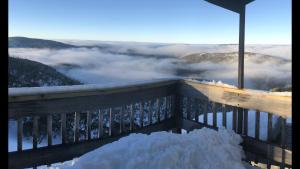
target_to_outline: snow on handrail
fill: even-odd
[[[121,89],[133,87],[140,87],[149,85],[162,84],[171,82],[175,82],[179,80],[178,78],[165,78],[161,79],[154,79],[150,80],[138,81],[122,83],[106,85],[98,84],[73,85],[65,86],[59,86],[39,87],[27,87],[13,88],[9,88],[8,91],[9,97],[13,97],[31,95],[53,94],[66,93],[80,92],[101,91],[119,89]]]

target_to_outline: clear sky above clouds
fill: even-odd
[[[203,0],[9,0],[9,36],[21,36],[51,39],[105,40],[114,41],[166,42],[177,43],[196,43],[200,44],[221,43],[238,43],[239,16],[235,13],[213,5]],[[246,44],[291,44],[291,0],[256,0],[246,6]]]

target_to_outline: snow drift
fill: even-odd
[[[222,127],[217,131],[206,128],[195,130],[186,134],[177,134],[165,132],[154,132],[149,135],[143,134],[130,134],[130,135],[112,143],[99,148],[71,161],[70,161],[50,167],[52,168],[71,169],[83,169],[87,168],[92,169],[96,169],[100,168],[105,169],[181,169],[217,169],[229,169],[227,168],[235,169],[252,168],[240,160],[244,157],[244,152],[239,144],[242,142],[242,138],[231,130],[230,131]]]

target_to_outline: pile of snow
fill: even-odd
[[[292,92],[270,92],[271,94],[279,96],[290,96],[291,97],[292,96]]]
[[[236,88],[236,86],[224,83],[223,82],[219,80],[220,81],[211,80],[213,81],[207,81],[203,80],[199,82],[205,84],[206,84],[219,86],[232,88]]]
[[[221,128],[217,131],[207,128],[203,128],[184,134],[177,134],[165,132],[154,132],[149,135],[143,134],[132,134],[119,140],[101,147],[78,158],[52,167],[50,168],[59,168],[66,169],[70,168],[75,169],[99,169],[155,169],[200,169],[204,168],[209,169],[227,169],[229,168],[234,169],[253,168],[241,160],[244,156],[244,152],[239,144],[242,142],[242,138],[231,130]]]
[[[223,82],[219,80],[220,81],[210,80],[212,81],[206,80],[202,80],[188,79],[184,79],[187,81],[195,82],[204,84],[213,85],[224,87],[234,88],[238,88],[236,86],[224,83]]]

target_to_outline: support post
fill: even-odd
[[[244,89],[244,57],[245,39],[245,6],[243,6],[240,11],[239,32],[239,52],[238,69],[238,88],[242,89],[243,87]]]

